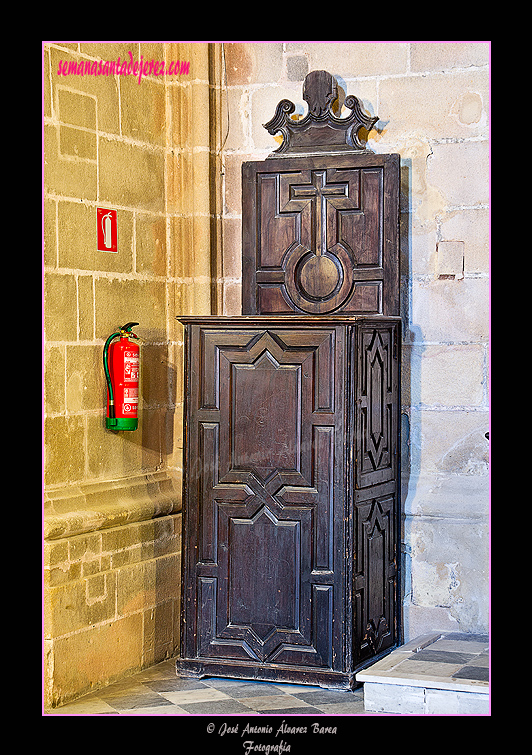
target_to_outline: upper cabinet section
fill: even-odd
[[[244,163],[243,168],[243,314],[299,313],[316,314],[342,313],[346,314],[399,315],[399,236],[398,232],[399,190],[399,155],[362,154],[270,160]]]
[[[301,121],[292,121],[289,117],[295,106],[287,100],[280,101],[274,118],[265,125],[270,133],[282,132],[284,140],[279,150],[264,161],[243,163],[242,170],[243,247],[243,314],[272,314],[276,313],[390,315],[399,315],[399,236],[398,232],[400,167],[399,155],[377,155],[365,149],[360,135],[371,128],[377,119],[365,116],[357,99],[349,95],[344,102],[352,111],[346,118],[335,117],[331,108],[338,95],[335,79],[325,71],[315,71],[306,76],[302,94],[310,109]]]

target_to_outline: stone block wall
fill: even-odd
[[[44,316],[45,417],[44,428],[45,704],[54,706],[176,653],[179,631],[183,368],[183,334],[175,316],[188,313],[210,313],[216,305],[212,271],[216,254],[216,181],[210,181],[217,159],[217,46],[200,43],[48,43],[43,46]],[[138,431],[117,433],[105,429],[106,390],[101,351],[107,337],[128,321],[140,322],[134,330],[141,339],[141,369]],[[97,251],[96,208],[117,209],[118,253]],[[128,74],[128,65],[141,63],[143,75]]]
[[[369,135],[368,148],[378,153],[401,154],[401,263],[404,330],[402,414],[403,446],[402,450],[404,530],[403,536],[405,641],[429,630],[487,631],[488,624],[488,388],[489,286],[489,42],[350,42],[328,43],[294,42],[288,43],[228,43],[224,45],[229,127],[224,149],[223,306],[225,315],[240,313],[241,162],[265,158],[281,143],[261,126],[273,116],[277,103],[285,97],[296,104],[296,114],[306,114],[306,104],[302,99],[302,81],[309,70],[324,69],[336,76],[340,89],[340,105],[347,94],[357,95],[367,113],[380,119]]]

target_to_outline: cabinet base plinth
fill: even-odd
[[[176,662],[176,671],[178,676],[199,678],[206,677],[222,677],[237,678],[245,680],[313,685],[329,689],[346,690],[354,689],[359,686],[354,677],[354,672],[346,673],[310,668],[271,665],[257,666],[252,666],[224,661],[220,662],[207,659],[185,659],[179,658]]]

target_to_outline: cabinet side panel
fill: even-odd
[[[377,494],[375,490],[374,497],[361,501],[357,499],[354,509],[354,532],[356,559],[356,568],[354,578],[354,655],[355,663],[359,664],[393,647],[398,642],[398,630],[396,618],[396,607],[398,584],[396,528],[397,506],[395,492]]]
[[[365,321],[359,324],[356,342],[355,412],[355,481],[353,523],[353,543],[355,562],[353,589],[354,635],[353,654],[357,666],[395,646],[399,640],[400,581],[399,576],[399,530],[400,512],[399,489],[399,404],[400,324],[387,322],[375,323]]]
[[[360,489],[391,480],[396,480],[398,467],[397,444],[398,420],[399,364],[398,324],[365,324],[360,326],[357,342],[356,413],[357,438],[356,487]]]

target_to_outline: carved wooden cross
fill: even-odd
[[[289,199],[280,212],[288,212],[301,211],[308,202],[312,202],[312,218],[311,222],[312,228],[313,250],[317,257],[328,251],[327,236],[327,226],[328,204],[335,210],[343,210],[358,209],[357,205],[349,195],[349,187],[348,182],[327,184],[327,170],[316,170],[311,172],[311,182],[304,184],[289,184]]]

